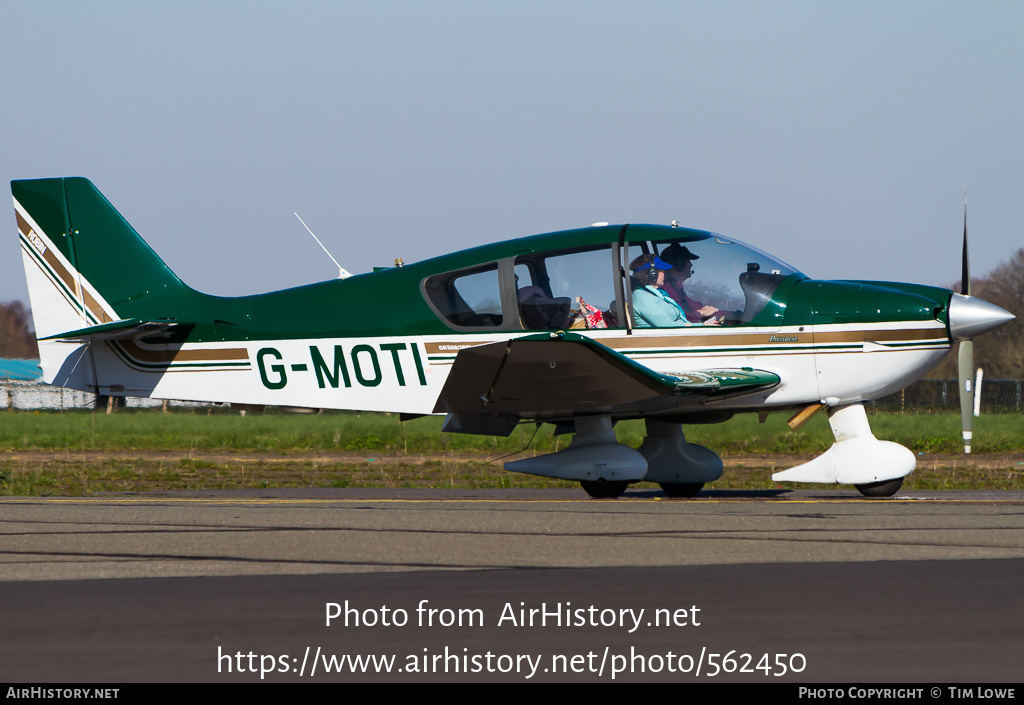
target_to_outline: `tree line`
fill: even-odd
[[[4,303],[0,301],[0,358],[21,359],[35,359],[39,357],[35,334],[32,325],[31,314],[23,302],[16,300]]]

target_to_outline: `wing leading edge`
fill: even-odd
[[[706,370],[675,374],[658,373],[585,336],[562,331],[533,335],[460,350],[433,413],[448,413],[465,421],[473,417],[500,417],[508,423],[523,419],[564,419],[582,415],[606,415],[627,416],[676,410],[712,398],[738,395],[773,387],[780,383],[779,375],[750,368]],[[477,424],[463,423],[464,428]]]

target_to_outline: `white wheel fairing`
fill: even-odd
[[[872,433],[862,403],[829,409],[829,420],[836,442],[823,454],[808,462],[787,470],[773,474],[772,479],[778,481],[866,485],[901,478],[912,473],[916,466],[916,458],[910,450],[896,443],[878,440]]]

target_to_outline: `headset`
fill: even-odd
[[[654,266],[657,258],[654,254],[643,254],[631,264],[639,266],[633,267],[634,273],[634,277],[641,285],[653,285],[657,283],[659,270]],[[640,268],[646,265],[645,270]]]

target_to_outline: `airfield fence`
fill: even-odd
[[[917,381],[899,392],[871,402],[867,408],[879,411],[913,413],[960,412],[958,380],[944,380],[926,379]],[[1024,411],[1024,381],[1016,380],[986,380],[982,382],[980,389],[981,413],[1011,413]]]
[[[44,383],[14,380],[0,380],[0,409],[37,410],[66,410],[95,408],[98,399],[95,394],[51,386]],[[896,393],[869,403],[869,410],[898,413],[918,413],[959,412],[958,380],[926,380],[919,381]],[[1018,413],[1024,411],[1024,380],[984,380],[981,387],[981,413]],[[125,405],[129,408],[149,408],[162,406],[162,401],[148,398],[128,397]],[[169,407],[203,407],[211,404],[179,401],[170,401]],[[105,408],[105,400],[101,399],[99,405]]]

